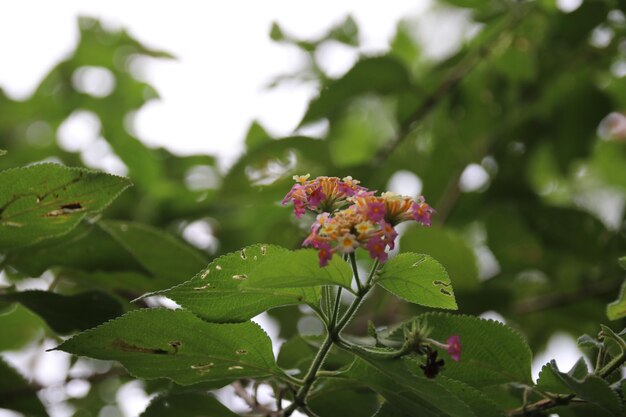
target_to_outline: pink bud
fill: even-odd
[[[461,342],[460,336],[456,335],[453,335],[448,338],[446,342],[448,346],[447,351],[451,358],[456,361],[460,361],[462,347]]]

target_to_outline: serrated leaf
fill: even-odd
[[[125,189],[131,185],[130,181],[126,178],[80,168],[70,168],[55,164],[39,164],[27,167],[11,169],[0,172],[0,250],[24,246],[36,243],[44,239],[67,233],[89,214],[100,212]]]
[[[403,253],[385,263],[381,269],[377,283],[388,291],[401,298],[413,303],[429,307],[452,309],[458,309],[455,299],[450,279],[444,267],[431,257],[423,254]]]
[[[465,383],[449,378],[444,375],[437,376],[437,381],[444,387],[464,401],[472,410],[476,416],[483,417],[504,417],[504,413],[497,408],[496,404],[491,401],[485,394]]]
[[[379,360],[363,357],[356,360],[345,375],[356,383],[365,384],[377,392],[401,415],[428,417],[432,416],[442,417],[447,416],[470,417],[475,415],[472,411],[462,400],[442,386],[435,380],[431,380],[424,377],[411,374],[406,367],[403,360]]]
[[[319,303],[319,291],[313,288],[280,288],[274,289],[264,288],[262,284],[257,288],[241,288],[242,282],[248,279],[257,268],[264,263],[283,253],[288,253],[286,249],[272,245],[253,245],[236,252],[225,255],[215,260],[206,268],[195,276],[191,280],[170,289],[153,293],[165,295],[203,319],[213,322],[234,322],[247,320],[264,311],[278,306],[303,303],[315,304]]]
[[[566,395],[573,394],[587,401],[594,406],[594,416],[613,416],[617,417],[622,415],[622,406],[617,395],[610,387],[609,383],[597,376],[593,375],[588,375],[581,379],[576,378],[566,373],[560,372],[554,360],[542,367],[537,383],[536,388],[542,391]]]
[[[626,281],[622,284],[618,298],[618,299],[613,302],[608,304],[606,310],[607,317],[611,320],[617,320],[621,318],[626,317]]]
[[[182,385],[186,385],[207,381],[230,381],[242,378],[261,378],[284,375],[275,363],[270,339],[257,324],[250,322],[231,324],[208,323],[186,310],[144,309],[130,312],[121,317],[90,330],[81,333],[62,343],[57,349],[80,356],[119,361],[134,376],[145,379],[168,378]]]
[[[222,404],[213,396],[205,392],[186,392],[157,396],[139,417],[168,417],[191,416],[214,417],[238,417],[239,415],[234,413]]]
[[[461,381],[478,388],[511,382],[531,384],[531,364],[532,356],[530,348],[523,336],[513,329],[501,323],[476,317],[441,313],[428,313],[420,316],[420,320],[425,320],[432,331],[429,337],[444,342],[450,335],[460,335],[462,349],[460,361],[456,361],[449,359],[445,359],[445,375],[450,378]]]
[[[67,333],[77,330],[84,330],[95,326],[123,314],[121,303],[106,293],[99,291],[87,291],[79,294],[68,296],[45,291],[34,290],[5,294],[0,294],[0,301],[18,302],[43,318],[51,329],[59,333]]]
[[[324,285],[339,285],[350,290],[353,275],[350,266],[337,255],[324,267],[320,267],[317,251],[310,249],[302,249],[294,251],[278,251],[275,256],[266,259],[248,275],[246,280],[242,281],[241,288],[279,288],[312,287]]]
[[[125,249],[147,270],[155,276],[167,278],[173,282],[181,282],[204,268],[207,262],[195,249],[185,244],[171,235],[146,224],[120,221],[103,221],[98,224],[103,230],[109,234]]]
[[[7,364],[0,357],[0,408],[8,409],[20,412],[28,416],[41,417],[48,416],[46,410],[37,395],[37,389],[31,386],[20,374]]]
[[[572,367],[567,374],[575,379],[581,380],[585,378],[589,374],[589,370],[585,361],[584,358],[581,357]]]

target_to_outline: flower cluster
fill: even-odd
[[[397,233],[394,227],[401,222],[412,220],[429,227],[434,210],[422,198],[414,199],[387,191],[376,197],[376,192],[360,186],[358,181],[348,177],[341,179],[334,177],[319,177],[311,181],[307,176],[293,176],[296,183],[285,197],[282,203],[293,202],[295,215],[299,218],[308,210],[318,213],[316,220],[311,227],[311,232],[304,242],[303,246],[310,246],[318,250],[321,266],[327,265],[334,253],[338,252],[343,254],[352,253],[359,247],[366,249],[372,258],[382,262],[387,260],[387,248],[393,249]]]

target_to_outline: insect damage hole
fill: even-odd
[[[174,354],[178,353],[179,349],[182,345],[182,342],[178,341],[173,341],[169,342],[169,344],[174,350]]]
[[[200,364],[190,365],[191,369],[197,370],[200,374],[208,373],[214,367],[214,363],[212,362],[210,363],[204,364]]]
[[[194,287],[193,290],[196,291],[200,291],[206,289],[210,287],[210,284],[205,284],[205,285],[198,287]]]
[[[59,209],[52,210],[44,215],[46,217],[54,217],[71,214],[78,212],[84,211],[84,208],[80,202],[74,202],[66,204],[60,206]]]

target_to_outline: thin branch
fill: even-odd
[[[278,411],[271,408],[258,402],[256,397],[250,394],[240,381],[234,381],[231,385],[234,389],[236,395],[240,398],[251,408],[252,412],[256,414],[260,414],[267,417],[278,417],[282,416],[282,411]]]
[[[506,414],[509,417],[529,417],[559,406],[565,406],[574,403],[581,403],[579,404],[587,403],[586,401],[573,395],[560,395],[553,398],[540,400],[530,404],[526,404],[521,407],[507,411]]]

